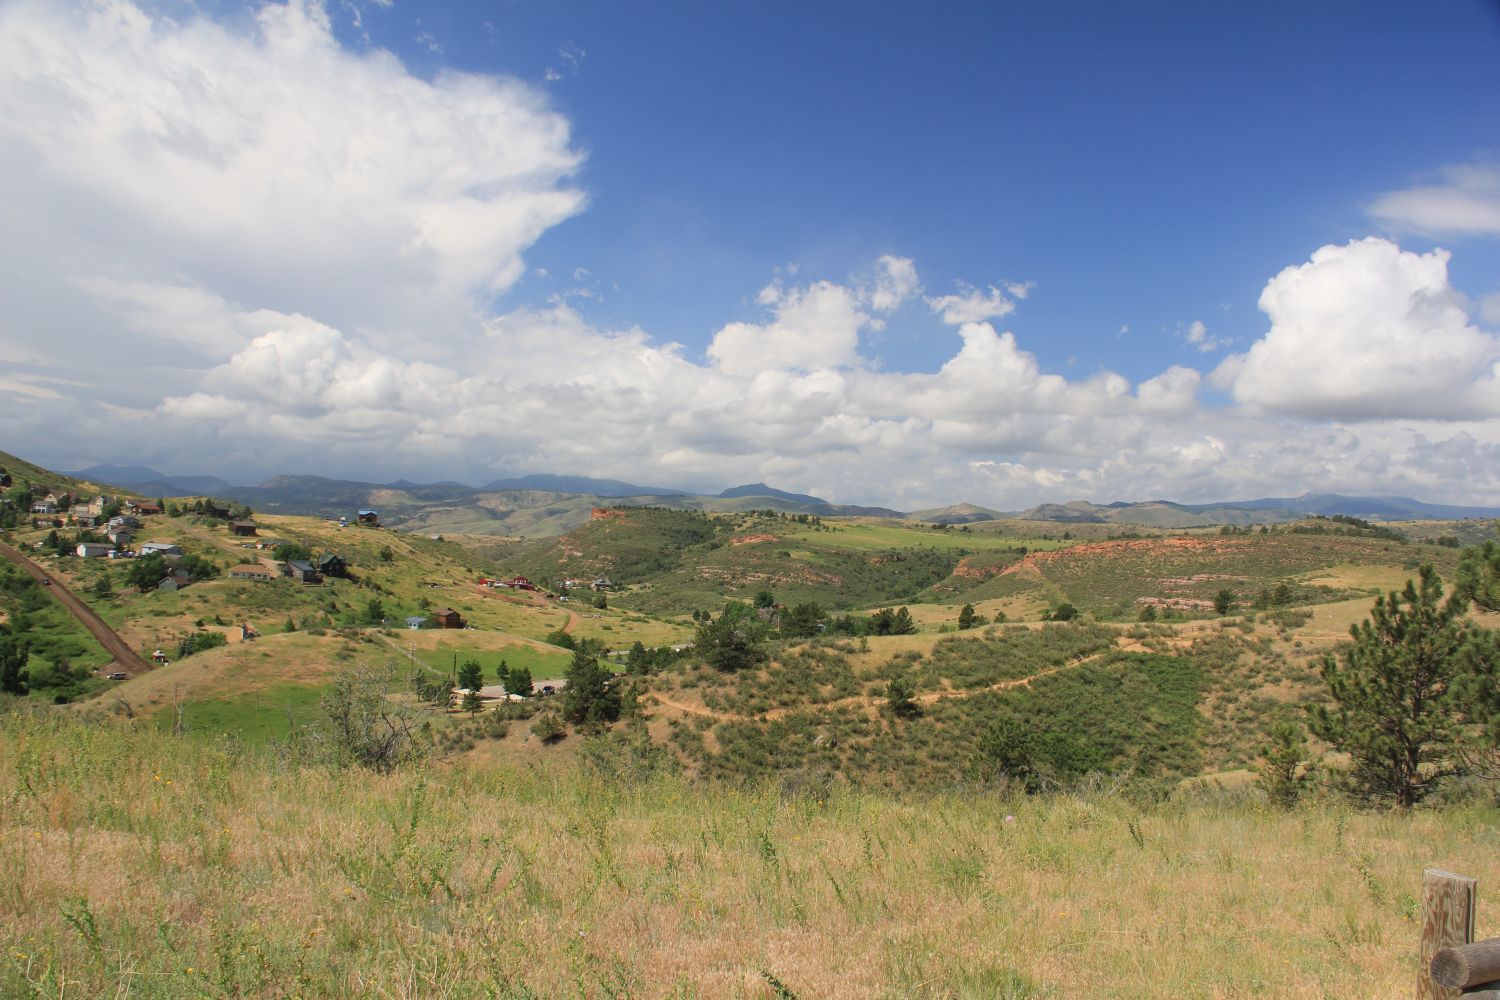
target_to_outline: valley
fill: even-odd
[[[149,974],[141,995],[268,995],[293,978],[311,995],[377,995],[395,980],[423,983],[412,996],[957,996],[1162,995],[1168,965],[1201,996],[1382,994],[1408,979],[1414,875],[1433,862],[1495,880],[1493,783],[1468,778],[1413,813],[1360,812],[1344,794],[1349,755],[1313,737],[1305,745],[1303,806],[1272,809],[1261,787],[1277,732],[1331,702],[1322,668],[1382,596],[1430,566],[1447,581],[1492,521],[1373,522],[1347,515],[1172,529],[1022,517],[935,521],[759,508],[719,511],[590,500],[585,520],[563,533],[526,537],[403,530],[359,521],[368,495],[318,516],[232,510],[209,496],[155,502],[36,468],[27,495],[72,494],[68,512],[8,517],[5,540],[48,580],[0,563],[0,639],[24,652],[24,691],[0,696],[6,846],[0,927],[17,942],[0,985],[40,996],[62,981],[94,988]],[[111,555],[79,555],[113,509],[135,509],[133,536]],[[57,599],[64,590],[86,603],[135,658],[116,658]],[[405,749],[390,763],[338,734],[352,720],[360,739],[386,736]],[[1207,909],[1220,915],[1189,939],[1161,930]],[[178,913],[165,944],[147,938],[156,912]],[[533,936],[559,933],[565,945],[535,951]],[[1500,626],[1500,613],[1472,610],[1475,626]],[[1159,930],[1120,937],[1126,921]]]

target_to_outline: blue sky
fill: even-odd
[[[862,5],[513,2],[144,3],[0,1],[0,224],[0,404],[9,450],[61,466],[129,460],[249,482],[279,472],[482,482],[503,474],[552,470],[709,490],[758,479],[843,500],[908,507],[968,500],[1011,510],[1041,500],[1212,499],[1344,489],[1488,503],[1500,488],[1500,11],[1496,3]]]
[[[700,342],[729,315],[753,316],[748,285],[791,263],[810,275],[839,278],[881,252],[912,256],[930,284],[1032,281],[1038,286],[1014,324],[1038,337],[1032,348],[1047,367],[1111,368],[1129,377],[1150,378],[1166,359],[1185,357],[1177,330],[1200,318],[1222,336],[1249,342],[1265,330],[1254,303],[1267,277],[1320,246],[1376,233],[1364,207],[1381,194],[1500,147],[1500,6],[1485,3],[1180,4],[953,4],[935,9],[905,5],[524,3],[366,7],[360,17],[371,44],[401,52],[415,70],[509,71],[541,82],[573,123],[589,158],[580,176],[591,197],[588,211],[548,232],[528,259],[558,276],[588,267],[605,298],[589,312],[613,324],[641,323],[688,344]],[[929,322],[882,340],[879,353],[888,363],[934,371],[948,355],[926,344],[945,331]],[[1487,292],[1500,283],[1500,255],[1484,240],[1454,259],[1452,277]],[[363,46],[365,36],[344,21],[345,42]],[[433,53],[415,39],[424,32],[443,49]],[[1402,245],[1429,250],[1433,240],[1411,239]]]

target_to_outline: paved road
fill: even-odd
[[[42,587],[79,620],[115,660],[117,668],[135,675],[149,671],[152,666],[127,644],[83,601],[53,578],[50,585]],[[10,545],[0,542],[0,554],[19,565],[40,582],[49,578],[48,573]]]

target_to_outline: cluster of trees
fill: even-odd
[[[194,554],[184,555],[174,563],[170,563],[159,553],[154,552],[130,562],[126,575],[126,584],[144,591],[156,587],[170,571],[180,572],[194,579],[208,579],[218,576],[219,566],[212,561]]]
[[[975,609],[972,604],[965,604],[961,609],[958,617],[957,626],[959,630],[966,630],[988,624],[989,620],[986,616],[976,613]],[[1004,621],[1004,614],[1002,611],[997,617],[998,621]]]
[[[309,547],[300,543],[284,541],[273,551],[276,559],[283,562],[292,561],[312,561],[313,553]]]
[[[724,671],[736,671],[759,664],[769,657],[762,644],[774,637],[789,639],[809,638],[825,632],[850,636],[915,634],[917,629],[908,608],[883,608],[866,617],[847,615],[831,618],[819,604],[809,602],[786,608],[776,608],[769,592],[762,592],[754,604],[732,603],[726,605],[717,617],[706,613],[695,616],[698,623],[694,644],[695,653],[711,666]]]
[[[903,606],[898,609],[882,608],[867,618],[865,634],[881,636],[915,634],[917,629],[907,607]]]
[[[496,669],[496,679],[507,694],[513,695],[530,696],[534,682],[529,668],[522,666],[511,667],[503,657]],[[471,659],[464,662],[457,670],[457,686],[476,693],[484,684],[482,665]]]
[[[1293,525],[1289,530],[1292,534],[1325,534],[1362,535],[1403,544],[1410,540],[1404,533],[1382,525],[1378,525],[1357,517],[1346,515],[1335,515],[1329,516],[1313,515],[1306,522]]]
[[[179,659],[204,651],[226,645],[227,637],[222,633],[215,631],[200,630],[186,635],[180,640],[176,652]]]
[[[30,644],[25,636],[14,630],[14,621],[11,626],[0,625],[0,692],[15,695],[26,695],[29,690],[29,673],[27,666],[30,656]]]
[[[739,603],[732,603],[725,606],[717,618],[711,616],[701,619],[695,634],[694,648],[698,656],[711,666],[723,671],[738,671],[764,662],[768,657],[761,644],[769,635],[770,624],[758,614],[755,608]]]
[[[673,661],[683,654],[669,646],[647,647],[637,639],[630,648],[625,659],[626,673],[633,675],[647,675],[656,673],[668,666]]]
[[[42,588],[28,573],[4,561],[0,566],[0,600],[4,601],[8,617],[0,626],[0,692],[22,696],[38,690],[52,690],[56,702],[65,702],[79,693],[90,672],[87,666],[73,667],[73,659],[85,656],[88,650],[71,626],[71,619],[47,597]],[[32,664],[33,658],[44,663],[39,669]],[[69,627],[55,628],[61,622],[69,622]]]
[[[226,501],[222,502],[214,499],[195,498],[191,504],[185,502],[176,505],[168,504],[162,499],[157,502],[169,517],[179,517],[189,514],[197,516],[207,516],[211,514],[225,513],[229,521],[251,520],[254,512],[248,505]]]

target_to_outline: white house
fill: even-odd
[[[143,557],[154,553],[166,556],[183,556],[183,549],[178,544],[161,542],[146,542],[139,546],[139,552]]]
[[[111,545],[100,543],[82,542],[77,545],[76,554],[81,558],[110,557],[114,550]]]

